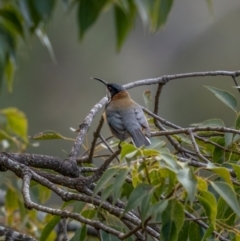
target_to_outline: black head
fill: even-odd
[[[105,81],[101,79],[97,78],[92,78],[99,81],[104,84],[107,88],[110,94],[111,94],[111,98],[118,93],[122,91],[125,91],[125,88],[122,86],[115,83],[108,83]]]

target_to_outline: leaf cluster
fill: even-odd
[[[86,150],[78,160],[80,176],[76,178],[58,176],[50,172],[48,173],[22,166],[22,176],[27,177],[26,168],[31,172],[32,179],[29,191],[32,201],[27,201],[26,187],[26,180],[23,184],[23,200],[16,181],[8,182],[6,197],[6,221],[12,226],[17,217],[26,225],[21,226],[29,234],[42,240],[51,239],[57,235],[54,229],[61,221],[61,217],[64,218],[68,217],[68,226],[74,220],[82,220],[81,224],[73,235],[72,240],[89,240],[88,225],[95,227],[97,231],[97,236],[105,240],[134,240],[134,235],[141,240],[168,240],[172,241],[193,240],[201,241],[224,240],[238,240],[240,215],[239,194],[240,179],[239,156],[240,115],[237,110],[237,102],[234,96],[228,92],[214,87],[207,87],[221,101],[237,113],[233,128],[226,127],[223,121],[219,119],[213,119],[198,123],[188,128],[182,128],[161,118],[148,110],[148,120],[151,125],[152,137],[152,146],[148,148],[138,148],[127,142],[121,143],[121,151],[115,152],[119,141],[111,140],[107,142],[101,135],[102,121],[96,132],[91,146],[86,145]],[[52,131],[47,131],[33,137],[39,140],[68,139]],[[61,208],[49,208],[46,203],[54,192],[63,199]],[[30,225],[32,218],[37,216],[36,210],[47,212],[42,219],[36,218],[35,223]],[[92,160],[104,159],[99,168]],[[23,206],[33,205],[34,211],[28,211]],[[10,166],[10,170],[17,174],[19,169]],[[34,225],[37,227],[38,232],[32,232]],[[115,153],[106,156],[107,151]],[[43,162],[43,167],[47,169],[47,164]],[[8,158],[15,159],[10,153]],[[44,218],[45,225],[40,224]],[[89,154],[93,147],[93,155]],[[163,135],[169,138],[164,140]],[[165,127],[161,128],[161,122]],[[116,154],[120,153],[118,159]],[[97,142],[98,137],[101,141]]]
[[[55,61],[54,53],[46,32],[47,25],[52,17],[55,7],[58,1],[56,0],[24,0],[18,1],[10,0],[0,1],[0,85],[5,79],[10,92],[12,89],[14,75],[17,65],[17,52],[21,43],[28,43],[31,36],[36,35],[47,48],[50,54],[51,58]],[[97,20],[100,15],[110,9],[114,11],[114,21],[116,32],[116,46],[119,51],[131,30],[134,28],[135,21],[138,15],[141,17],[143,23],[150,31],[155,32],[165,23],[172,6],[174,0],[120,0],[116,1],[110,0],[61,0],[65,10],[69,11],[76,7],[77,11],[77,19],[80,41],[84,37],[86,33],[93,25]]]

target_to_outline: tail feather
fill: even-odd
[[[144,135],[140,129],[136,129],[134,130],[130,133],[134,144],[135,144],[136,147],[139,147],[143,145],[148,146],[151,144],[150,140]]]

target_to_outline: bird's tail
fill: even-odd
[[[144,135],[140,129],[135,129],[130,133],[134,144],[135,144],[136,147],[139,147],[143,145],[148,146],[151,144],[150,140]]]

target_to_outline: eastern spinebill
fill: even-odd
[[[148,146],[152,143],[150,141],[147,137],[151,137],[150,129],[148,123],[141,107],[141,106],[132,100],[129,94],[124,87],[115,83],[108,83],[102,79],[96,78],[92,78],[99,81],[105,85],[109,93],[109,101],[106,106],[105,113],[105,117],[108,124],[113,135],[122,141],[126,140],[129,136],[137,148],[143,145]]]

